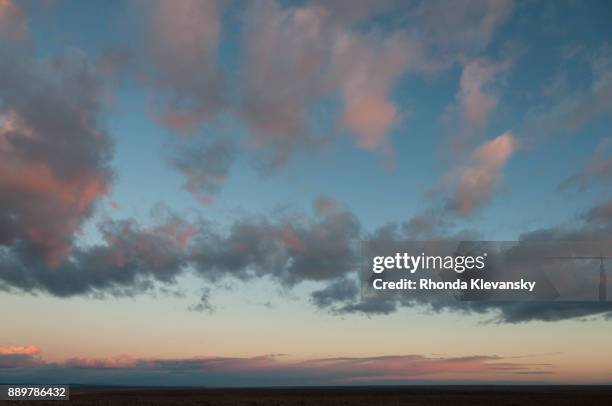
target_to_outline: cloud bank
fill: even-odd
[[[552,366],[514,357],[506,358],[493,355],[474,355],[457,357],[413,355],[396,355],[372,357],[356,357],[291,360],[279,355],[267,355],[252,357],[202,357],[167,359],[151,358],[136,358],[126,355],[108,358],[71,358],[61,362],[51,363],[38,358],[35,363],[25,361],[31,351],[38,355],[36,347],[0,347],[0,378],[8,381],[31,382],[44,381],[49,383],[62,382],[71,382],[75,384],[148,385],[175,386],[180,385],[213,386],[273,386],[356,385],[380,383],[404,383],[440,380],[451,382],[467,382],[471,380],[504,381],[523,381],[525,374],[549,375],[553,373]],[[15,351],[24,358],[21,362],[7,358],[16,355],[10,352]]]

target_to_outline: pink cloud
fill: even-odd
[[[365,33],[356,29],[354,23],[385,9],[390,5],[309,3],[303,6],[283,7],[272,1],[264,2],[250,10],[245,39],[247,52],[246,89],[243,95],[242,112],[254,138],[254,146],[274,149],[275,159],[282,164],[295,146],[300,144],[311,145],[319,140],[311,133],[310,118],[312,107],[324,97],[339,94],[343,104],[343,111],[337,123],[339,128],[354,138],[357,147],[369,150],[389,149],[389,132],[402,114],[390,95],[393,82],[409,69],[432,72],[459,60],[465,60],[464,52],[481,48],[489,42],[497,29],[511,13],[513,2],[502,0],[488,0],[477,3],[462,2],[455,7],[441,2],[425,2],[406,17],[418,19],[416,25],[440,15],[444,21],[434,21],[441,32],[423,37],[415,36],[405,29],[383,34],[374,30]],[[462,104],[469,119],[483,126],[487,115],[497,102],[488,86],[505,67],[481,62],[467,65],[462,84]],[[436,49],[449,45],[450,50],[442,55],[429,55],[424,47]]]
[[[283,8],[275,2],[268,1],[251,10],[246,39],[247,58],[246,89],[243,96],[242,114],[252,132],[255,147],[275,148],[276,160],[282,163],[295,146],[300,144],[311,145],[320,141],[313,133],[310,123],[311,108],[325,97],[339,94],[343,103],[343,112],[338,121],[339,127],[355,138],[355,144],[361,148],[372,150],[387,146],[389,132],[399,115],[398,108],[390,98],[390,86],[408,67],[408,61],[417,57],[414,42],[402,35],[382,36],[363,34],[353,29],[336,9],[331,10],[323,4],[308,4],[304,6]]]
[[[0,355],[35,355],[39,354],[39,348],[34,345],[30,345],[28,346],[0,346]]]
[[[356,142],[359,147],[372,150],[380,147],[386,144],[388,133],[398,117],[398,110],[395,104],[390,100],[390,87],[392,83],[408,66],[410,54],[407,46],[408,38],[390,38],[377,44],[369,44],[367,39],[354,33],[343,32],[339,34],[336,40],[332,57],[336,70],[336,76],[344,101],[344,110],[341,121],[343,126],[358,138]]]
[[[500,177],[500,172],[512,154],[516,150],[517,142],[511,133],[504,133],[476,149],[471,155],[472,163],[458,168],[453,175],[458,177],[458,182],[450,203],[450,207],[463,215],[467,215],[487,201],[490,200]]]
[[[441,2],[425,2],[413,8],[399,8],[408,21],[414,22],[414,29],[399,29],[384,33],[374,28],[364,31],[356,24],[392,9],[392,2],[356,2],[344,3],[312,2],[296,5],[284,5],[276,1],[262,1],[246,10],[243,30],[245,65],[237,74],[238,106],[233,106],[222,96],[228,91],[216,55],[221,33],[221,2],[201,2],[189,0],[168,7],[167,2],[157,2],[151,20],[151,51],[156,85],[168,107],[157,119],[161,125],[183,133],[191,132],[202,122],[214,116],[225,108],[235,108],[249,130],[249,145],[262,152],[273,168],[282,166],[296,150],[324,144],[341,132],[350,135],[357,148],[390,151],[389,133],[402,116],[401,108],[392,100],[391,89],[394,81],[409,69],[430,73],[463,60],[489,43],[494,33],[512,12],[512,2],[503,0],[485,0],[478,2],[460,2],[455,8]],[[464,83],[465,109],[470,119],[482,123],[495,102],[483,83],[475,83],[468,67]],[[319,103],[337,96],[343,104],[340,117],[315,117]],[[197,199],[205,203],[212,199],[208,192],[189,190]]]

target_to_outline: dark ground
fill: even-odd
[[[286,406],[335,405],[353,406],[362,405],[448,405],[457,406],[468,405],[472,406],[487,405],[503,406],[518,405],[612,405],[612,386],[521,386],[496,387],[456,386],[454,387],[380,387],[334,388],[248,389],[84,389],[72,388],[68,404],[81,405],[170,405],[249,406],[265,405]],[[42,401],[19,401],[17,405],[59,405],[67,403]]]

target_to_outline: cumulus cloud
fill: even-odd
[[[34,293],[43,292],[62,297],[78,295],[133,295],[148,291],[157,286],[173,285],[178,277],[192,271],[205,282],[200,301],[188,308],[193,311],[214,311],[208,285],[228,278],[248,281],[257,278],[267,278],[284,287],[292,287],[307,280],[321,285],[310,294],[311,302],[316,307],[336,314],[357,313],[372,315],[392,313],[403,307],[485,314],[500,322],[519,322],[533,320],[559,320],[567,318],[609,314],[611,307],[606,303],[502,303],[457,301],[451,295],[425,294],[417,297],[389,296],[361,296],[357,276],[360,241],[364,239],[373,240],[382,247],[400,240],[414,238],[408,223],[387,225],[370,234],[364,231],[356,217],[349,211],[326,197],[315,200],[314,215],[244,217],[221,229],[201,218],[190,221],[167,212],[153,225],[144,228],[132,221],[104,221],[100,229],[105,243],[74,248],[70,256],[53,269],[34,255],[30,246],[21,243],[4,250],[0,262],[0,288]],[[520,238],[526,240],[575,240],[601,241],[612,235],[610,218],[592,220],[592,214],[585,214],[584,225],[573,230],[553,229],[535,231]],[[441,238],[462,239],[462,234],[449,234],[448,230]]]
[[[91,213],[95,203],[107,193],[112,176],[109,166],[114,146],[101,121],[101,86],[94,68],[84,56],[76,52],[41,62],[26,53],[9,51],[3,48],[0,53],[0,153],[0,244],[9,245],[24,240],[50,264],[56,264],[68,254],[74,235]]]
[[[496,312],[501,320],[512,323],[523,322],[532,320],[555,321],[573,318],[584,318],[603,315],[609,318],[612,311],[612,302],[594,302],[572,302],[510,303],[498,304],[481,302],[472,304],[467,308],[471,311],[482,312]],[[571,227],[560,226],[534,230],[520,235],[520,241],[526,242],[549,241],[560,241],[587,242],[591,246],[601,245],[599,252],[604,253],[609,252],[609,242],[612,235],[612,213],[609,209],[610,202],[595,206],[583,216],[583,222]],[[584,261],[580,263],[570,263],[566,274],[570,279],[583,278],[590,271],[598,269],[598,261]]]
[[[379,152],[391,152],[390,134],[395,124],[406,116],[391,94],[392,84],[407,72],[438,72],[483,50],[512,12],[512,2],[503,0],[486,0],[479,2],[463,2],[450,8],[443,2],[424,2],[408,5],[391,1],[325,2],[314,1],[296,5],[269,0],[242,10],[241,21],[243,69],[225,74],[217,58],[217,49],[221,40],[223,3],[186,1],[178,7],[157,1],[149,18],[147,40],[151,65],[147,76],[152,83],[163,111],[155,117],[161,125],[184,133],[193,131],[197,126],[224,111],[237,115],[248,129],[248,142],[264,159],[266,168],[282,167],[297,150],[315,148],[332,140],[340,133],[353,137],[356,147]],[[464,94],[471,118],[482,120],[478,107],[488,111],[492,104],[490,92],[484,89],[486,83],[470,83],[477,73],[467,77]],[[401,15],[405,22],[389,30],[380,28],[373,20],[379,15]],[[338,113],[323,117],[317,107],[324,103],[337,103]],[[232,75],[232,87],[224,80]],[[480,66],[480,71],[490,71],[489,67]],[[468,74],[478,67],[467,68]]]
[[[343,105],[342,115],[338,122],[339,128],[355,137],[357,147],[374,150],[386,147],[389,132],[399,116],[399,109],[391,99],[390,84],[409,68],[409,62],[418,66],[420,55],[417,41],[401,33],[386,35],[375,33],[362,34],[352,26],[364,16],[360,12],[349,18],[341,4],[311,3],[302,6],[282,7],[275,2],[267,1],[249,10],[245,40],[247,68],[243,87],[241,113],[254,137],[254,145],[272,147],[275,162],[282,164],[296,146],[315,145],[328,138],[321,129],[311,126],[313,106],[322,100],[339,94]],[[370,12],[377,7],[364,7]]]
[[[244,16],[244,51],[247,67],[239,85],[242,100],[239,110],[253,135],[256,144],[270,143],[277,153],[287,153],[295,143],[310,143],[313,136],[309,127],[309,109],[323,97],[340,91],[345,105],[340,124],[357,137],[357,145],[371,149],[380,148],[399,111],[388,95],[390,83],[409,67],[429,70],[444,66],[482,50],[492,39],[495,33],[512,12],[512,2],[508,0],[485,0],[476,2],[461,2],[450,7],[445,2],[421,2],[415,8],[391,2],[311,2],[301,5],[282,5],[274,1],[265,1],[247,9]],[[169,91],[172,108],[159,120],[163,123],[180,130],[190,129],[199,121],[217,113],[224,104],[221,95],[225,90],[216,52],[220,40],[221,4],[215,1],[206,2],[186,1],[177,6],[168,6],[163,2],[157,2],[150,17],[150,49],[158,71],[156,75],[160,90]],[[410,22],[385,36],[375,26],[365,31],[356,24],[394,10]],[[424,46],[437,50],[426,58],[422,50]]]
[[[453,311],[468,314],[479,314],[489,316],[491,321],[509,323],[519,323],[537,320],[550,322],[574,318],[583,318],[603,316],[609,318],[612,311],[612,302],[577,301],[505,302],[481,301],[458,301],[451,296],[432,293],[420,296],[394,295],[390,294],[360,297],[356,294],[351,298],[345,295],[325,295],[326,300],[317,302],[322,308],[327,308],[336,313],[390,314],[405,306],[412,307],[419,306],[436,311]],[[512,247],[513,254],[524,258],[535,254],[537,259],[543,256],[578,255],[605,255],[609,250],[609,242],[612,235],[612,205],[609,201],[595,206],[584,213],[581,219],[573,227],[561,226],[533,230],[520,235],[518,245]],[[548,271],[549,275],[557,274],[563,276],[562,284],[557,287],[572,293],[577,293],[581,297],[594,297],[596,293],[597,280],[590,279],[598,269],[599,260],[583,261],[552,262]],[[382,247],[403,240],[410,240],[411,236],[397,231],[409,232],[407,228],[392,227],[388,226],[371,236],[370,240]],[[445,240],[449,238],[447,233],[431,238]],[[322,292],[336,292],[333,284]],[[587,289],[586,295],[582,295],[579,289]],[[552,251],[548,252],[550,247],[557,247]],[[547,244],[551,242],[566,244]]]
[[[353,271],[356,258],[355,245],[360,232],[360,224],[354,215],[348,210],[339,208],[329,211],[316,213],[312,218],[305,220],[295,219],[258,217],[241,219],[233,223],[227,233],[211,232],[204,231],[201,235],[196,236],[190,257],[196,272],[207,278],[213,279],[226,275],[246,279],[257,276],[270,276],[285,285],[292,285],[306,280],[319,281],[337,277]]]
[[[133,295],[150,289],[156,284],[173,284],[178,276],[192,269],[205,280],[212,281],[230,277],[246,280],[250,278],[268,276],[284,285],[291,286],[306,280],[317,281],[338,277],[353,271],[356,258],[355,245],[360,232],[360,223],[350,211],[337,207],[305,218],[276,216],[246,217],[236,220],[227,231],[220,230],[205,219],[189,221],[171,213],[163,213],[152,226],[144,227],[131,220],[105,220],[99,226],[104,243],[82,247],[73,247],[71,255],[52,267],[36,256],[32,243],[22,241],[7,248],[0,257],[0,288],[32,292],[47,292],[60,297],[85,294]],[[205,293],[201,310],[209,307]]]
[[[401,115],[399,109],[391,99],[390,85],[408,66],[408,59],[417,57],[414,42],[404,35],[363,35],[351,26],[377,7],[373,4],[363,5],[362,11],[350,18],[342,4],[328,5],[314,2],[298,6],[282,6],[274,1],[261,2],[245,11],[243,32],[245,69],[239,72],[235,82],[239,101],[236,106],[225,97],[230,90],[224,83],[223,74],[216,57],[216,51],[220,38],[220,21],[221,5],[215,2],[186,1],[175,7],[158,1],[150,18],[149,52],[152,63],[149,75],[158,97],[154,98],[167,107],[155,118],[161,125],[184,133],[191,132],[201,123],[215,116],[226,107],[243,119],[249,134],[249,144],[262,155],[271,168],[282,166],[297,149],[318,146],[331,138],[334,126],[354,137],[356,146],[372,150],[388,149],[388,133]],[[314,123],[313,111],[318,103],[340,95],[344,107],[342,116],[326,130]],[[210,177],[201,169],[197,177]],[[189,184],[194,178],[187,176]],[[191,185],[192,190],[200,187]]]
[[[568,261],[563,263],[553,262],[547,270],[548,274],[561,276],[554,279],[558,289],[562,289],[564,297],[580,297],[577,301],[505,302],[481,301],[458,301],[452,295],[429,293],[422,295],[389,294],[379,295],[360,295],[356,279],[346,278],[331,279],[320,289],[313,292],[311,296],[312,304],[336,314],[355,313],[370,315],[390,314],[403,307],[427,309],[438,311],[452,311],[467,314],[487,315],[490,321],[505,323],[519,323],[537,320],[551,322],[574,318],[609,317],[612,312],[612,302],[584,301],[584,298],[596,297],[597,280],[593,279],[599,265],[598,260],[587,261]],[[605,255],[609,250],[609,242],[612,235],[612,202],[606,201],[586,211],[572,227],[562,226],[534,230],[520,235],[518,245],[512,247],[512,255],[540,257],[544,256],[583,255]],[[401,224],[392,223],[361,237],[383,252],[389,247],[397,247],[399,242],[420,239],[443,241],[477,240],[478,236],[467,230],[453,233],[454,226],[447,222],[449,217],[426,211]],[[491,147],[498,152],[507,148]],[[573,243],[558,244],[569,241]]]
[[[179,220],[172,220],[151,228],[143,228],[131,220],[104,222],[101,227],[104,243],[87,247],[74,247],[71,255],[52,268],[33,254],[31,245],[24,242],[14,245],[10,250],[6,250],[0,259],[0,287],[30,292],[45,292],[62,297],[86,294],[98,294],[131,295],[151,288],[153,282],[174,283],[176,277],[186,265],[184,248],[193,232],[186,224]]]

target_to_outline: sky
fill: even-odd
[[[462,239],[504,241],[608,241],[612,233],[612,7],[609,2],[479,0],[463,1],[226,1],[204,0],[152,1],[0,0],[0,304],[0,382],[232,386],[326,385],[424,383],[612,383],[611,308],[600,303],[484,303],[361,297],[357,275],[360,240],[389,238],[412,240]]]

